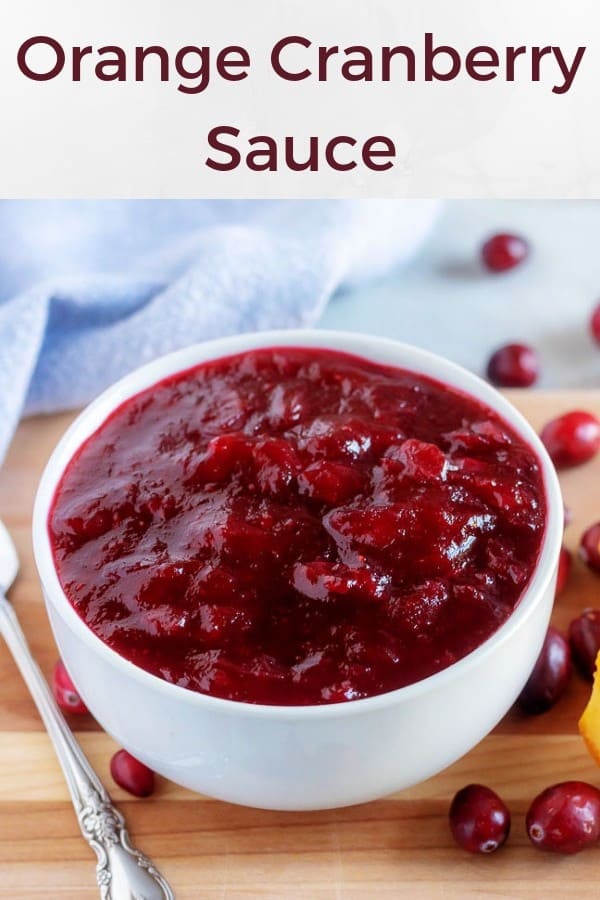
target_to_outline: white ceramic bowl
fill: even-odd
[[[411,346],[363,335],[321,331],[286,331],[248,334],[195,345],[154,361],[122,379],[83,411],[61,440],[46,467],[36,497],[33,527],[34,551],[51,622],[60,652],[89,709],[106,731],[134,755],[168,779],[213,797],[250,806],[291,810],[328,808],[364,802],[417,783],[436,773],[467,752],[492,729],[518,696],[539,653],[552,607],[563,524],[563,507],[555,470],[536,434],[509,402],[482,380],[445,360]],[[536,451],[542,467],[549,515],[540,557],[528,588],[509,620],[479,648],[446,669],[413,685],[370,698],[333,705],[296,707],[261,706],[219,699],[174,686],[133,665],[108,647],[83,623],[63,593],[54,567],[47,527],[49,509],[59,478],[76,450],[121,402],[165,377],[200,362],[254,348],[285,345],[332,348],[422,373],[469,393],[497,411]]]

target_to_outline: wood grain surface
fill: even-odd
[[[335,811],[296,814],[252,810],[210,800],[161,780],[153,797],[137,801],[112,784],[107,766],[115,745],[89,717],[73,719],[72,724],[92,762],[125,813],[136,843],[157,862],[175,889],[178,900],[230,898],[334,898],[354,900],[379,896],[420,900],[459,898],[569,898],[596,895],[600,871],[600,847],[574,857],[554,857],[532,849],[524,832],[524,816],[529,802],[538,791],[557,780],[576,778],[600,783],[600,774],[577,734],[576,723],[588,696],[588,686],[574,676],[566,696],[555,709],[540,717],[527,718],[513,711],[476,749],[443,773],[410,790],[373,803]],[[0,646],[0,898],[97,898],[93,855],[80,836],[62,776],[35,709],[7,651]],[[38,478],[51,450],[72,417],[63,415],[29,420],[21,425],[0,476],[0,514],[17,542],[22,568],[11,595],[34,653],[46,674],[50,674],[56,655],[32,559],[30,529],[32,503]],[[446,822],[447,809],[454,791],[472,780],[487,783],[501,793],[514,814],[510,842],[497,854],[484,858],[470,856],[454,846]],[[600,517],[600,458],[562,477],[565,499],[575,515],[566,532],[565,542],[573,551],[585,526]],[[600,393],[558,393],[513,392],[511,397],[537,429],[552,416],[575,406],[600,413]],[[557,601],[553,622],[563,628],[585,606],[600,606],[600,580],[576,560],[569,586]]]

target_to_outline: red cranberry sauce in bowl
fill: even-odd
[[[90,629],[121,656],[173,684],[213,696],[250,703],[304,706],[352,700],[391,691],[440,671],[478,647],[510,616],[533,574],[544,535],[546,508],[540,464],[533,450],[503,419],[475,398],[420,375],[331,350],[289,347],[253,350],[204,363],[170,377],[124,402],[75,453],[58,484],[49,518],[49,532],[57,573],[67,598]]]

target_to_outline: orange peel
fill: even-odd
[[[590,753],[598,765],[600,765],[600,651],[596,658],[593,685],[591,695],[578,723],[579,730]]]

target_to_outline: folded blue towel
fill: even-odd
[[[115,380],[142,363],[184,345],[237,332],[312,325],[336,289],[379,274],[409,257],[423,240],[434,220],[437,204],[427,201],[366,200],[360,201],[8,201],[0,202],[0,460],[5,451],[21,414],[69,408],[83,404]]]

